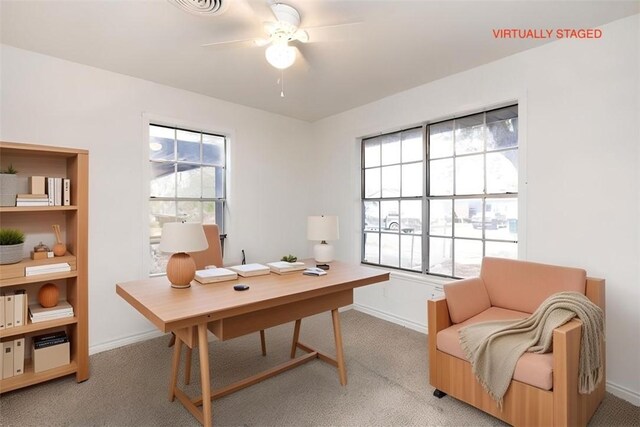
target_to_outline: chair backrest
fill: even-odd
[[[586,272],[582,269],[543,264],[525,261],[486,257],[482,260],[481,275],[492,306],[530,313],[533,313],[545,299],[553,294],[564,291],[574,291],[585,294],[586,288]]]
[[[222,253],[219,230],[218,226],[215,224],[205,224],[203,227],[208,244],[209,245],[207,249],[203,251],[189,253],[196,263],[196,269],[200,270],[205,268],[205,266],[212,265],[219,267],[223,267]]]

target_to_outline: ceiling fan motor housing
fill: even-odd
[[[274,3],[271,7],[274,14],[277,19],[280,23],[284,23],[288,24],[295,29],[299,26],[300,22],[300,16],[296,9],[291,6],[281,3]]]

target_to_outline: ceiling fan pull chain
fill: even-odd
[[[280,96],[283,98],[285,97],[284,90],[284,70],[281,70],[281,76],[280,80],[281,86],[281,92]]]

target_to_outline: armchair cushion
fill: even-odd
[[[482,262],[481,275],[492,306],[523,312],[531,314],[540,306],[543,301],[553,294],[564,291],[573,291],[585,294],[586,272],[582,269],[542,264],[525,261],[485,257]]]
[[[497,320],[514,320],[523,319],[530,316],[528,313],[520,312],[496,307],[492,307],[460,323],[456,324],[437,333],[437,348],[441,351],[461,359],[467,360],[461,347],[458,332],[460,328],[476,323]],[[551,390],[553,387],[553,353],[539,354],[525,352],[518,361],[515,368],[513,379],[545,390]]]
[[[450,317],[453,323],[460,323],[482,312],[491,306],[488,293],[481,278],[471,278],[455,282],[447,283],[444,287],[444,291],[447,302]]]

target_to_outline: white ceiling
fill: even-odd
[[[2,43],[191,91],[304,120],[314,121],[416,86],[543,44],[547,40],[516,40],[494,39],[492,28],[591,28],[640,12],[639,1],[495,1],[303,0],[282,0],[298,9],[302,17],[301,28],[353,22],[361,24],[308,30],[311,42],[298,46],[305,57],[284,72],[285,98],[280,98],[279,72],[266,62],[263,48],[247,45],[199,46],[206,43],[265,36],[261,22],[274,20],[266,0],[229,0],[228,10],[219,16],[206,17],[191,15],[166,0],[129,0],[19,1],[1,0],[1,31]],[[592,39],[582,43],[598,43]]]

